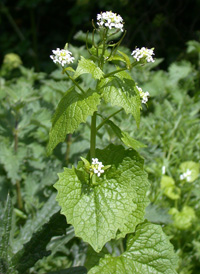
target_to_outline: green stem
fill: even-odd
[[[175,207],[178,211],[178,200],[176,198],[175,203]]]
[[[81,94],[85,94],[85,92],[80,86],[69,74],[65,69],[64,71],[72,82],[74,83],[74,85],[78,87],[78,89],[83,93]]]
[[[192,187],[189,191],[185,202],[184,205],[185,207],[187,205],[189,201],[191,196],[192,189]]]
[[[104,78],[106,78],[115,74],[122,71],[127,70],[127,68],[121,68],[123,69],[119,69],[109,73],[104,76]]]
[[[107,37],[108,29],[105,29],[103,33],[103,40],[102,38],[103,45],[102,52],[99,64],[100,68],[103,69],[104,61],[104,55],[106,47],[106,43]]]
[[[21,194],[21,188],[20,181],[18,180],[16,180],[16,186],[17,200],[18,208],[21,210],[23,210],[23,202]],[[14,149],[15,153],[17,153],[18,147],[18,114],[17,114],[15,123],[14,136]]]
[[[18,208],[21,210],[23,210],[23,204],[22,200],[21,191],[20,181],[18,179],[16,182],[16,188],[17,196],[17,200]]]
[[[92,158],[95,158],[95,154],[96,140],[96,120],[97,112],[94,112],[93,116],[91,118],[91,131],[90,146],[90,161],[92,161]]]
[[[96,129],[97,132],[110,118],[114,116],[118,113],[124,109],[122,108],[118,110],[112,114],[102,121]]]
[[[65,160],[66,158],[66,164],[68,167],[69,163],[69,157],[70,153],[71,141],[72,134],[68,134],[67,137],[66,143],[67,143],[66,155]]]
[[[20,39],[20,40],[24,41],[25,39],[24,35],[23,34],[18,27],[10,13],[8,8],[2,3],[1,3],[3,8],[2,10],[5,14],[6,15],[8,20],[17,34]]]

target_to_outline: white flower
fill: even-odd
[[[153,50],[155,49],[150,49],[143,47],[141,49],[137,48],[133,51],[131,55],[138,61],[141,61],[139,60],[144,58],[147,62],[155,62],[155,61],[152,56],[153,54],[154,56],[154,54]]]
[[[165,174],[166,170],[166,167],[164,166],[162,166],[162,174]]]
[[[92,171],[96,174],[98,175],[96,176],[100,177],[101,174],[104,173],[104,170],[101,168],[104,167],[104,166],[101,161],[100,163],[98,160],[98,158],[92,158],[92,160],[91,171]]]
[[[63,67],[66,63],[67,64],[73,63],[74,59],[74,57],[70,56],[73,54],[69,51],[64,49],[59,50],[61,49],[57,48],[56,50],[52,50],[52,51],[54,55],[50,55],[51,60],[52,59],[54,63],[61,64]]]
[[[101,167],[97,167],[99,168],[97,169],[94,168],[94,173],[97,174],[98,177],[100,177],[101,173],[105,173],[104,172],[103,168],[102,170]]]
[[[119,29],[123,32],[123,20],[121,16],[116,14],[110,11],[106,11],[108,12],[101,12],[101,14],[97,14],[97,25],[100,27],[108,27],[110,29],[114,29],[112,28]]]
[[[180,180],[182,180],[186,179],[187,183],[188,182],[191,180],[191,176],[190,176],[192,172],[190,171],[192,170],[187,169],[186,172],[180,175]]]
[[[98,158],[92,158],[92,164],[95,165],[93,164],[98,164],[99,162],[98,163]]]
[[[146,104],[148,100],[149,95],[150,96],[149,92],[144,92],[141,90],[143,89],[137,86],[136,87],[138,90],[140,94],[141,100],[142,98],[142,103]]]

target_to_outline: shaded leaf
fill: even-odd
[[[107,124],[110,126],[118,138],[127,146],[132,148],[136,150],[143,147],[147,147],[145,145],[131,137],[128,133],[121,130],[115,123],[110,120],[107,120],[106,123]]]
[[[136,121],[137,126],[139,126],[140,120],[140,113],[141,103],[140,99],[139,92],[135,86],[135,83],[132,78],[128,73],[123,71],[118,73],[111,77],[108,77],[104,79],[102,79],[99,85],[99,88],[102,93],[104,99],[106,103],[110,103],[114,106],[115,105],[123,108],[127,114],[131,113],[135,119]]]
[[[18,273],[23,273],[35,264],[37,261],[45,256],[47,256],[51,253],[48,251],[46,251],[46,247],[49,242],[53,236],[61,235],[65,233],[66,227],[67,225],[64,216],[60,215],[59,211],[51,217],[48,223],[44,224],[42,228],[38,231],[33,234],[32,237],[29,242],[24,245],[23,249],[18,252],[13,258],[13,263],[17,264],[16,265],[16,269],[20,272]]]

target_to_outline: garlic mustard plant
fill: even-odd
[[[56,50],[52,50],[53,54],[54,55],[50,55],[50,57],[53,61],[53,62],[57,64],[61,64],[61,66],[65,66],[67,64],[73,63],[74,59],[74,57],[72,57],[72,53],[70,51],[63,49],[61,49],[57,48]]]
[[[54,62],[62,66],[62,71],[71,81],[71,87],[66,91],[56,109],[52,119],[52,127],[49,134],[48,153],[50,154],[60,142],[66,142],[66,134],[73,134],[78,128],[81,123],[87,123],[90,128],[90,144],[87,155],[83,157],[80,154],[80,161],[71,168],[65,168],[63,172],[58,174],[59,179],[54,186],[57,190],[57,200],[61,208],[61,213],[66,216],[67,222],[74,227],[75,235],[81,238],[91,246],[95,252],[100,252],[106,243],[112,240],[118,240],[129,234],[126,246],[126,251],[122,251],[121,255],[117,257],[108,255],[100,260],[99,264],[91,268],[88,273],[135,273],[139,274],[150,273],[176,274],[177,259],[172,246],[160,226],[145,221],[145,209],[149,203],[147,195],[150,187],[144,167],[144,161],[137,150],[145,145],[136,140],[119,126],[116,117],[119,112],[132,115],[139,128],[140,121],[141,103],[147,103],[149,94],[138,87],[131,73],[131,69],[142,63],[153,62],[153,49],[142,48],[132,52],[132,57],[123,52],[119,48],[126,33],[123,20],[121,16],[110,11],[98,14],[96,24],[93,20],[92,40],[88,41],[88,33],[86,37],[86,48],[89,54],[89,58],[81,56],[75,69],[69,66],[74,60],[70,51],[57,49],[51,57]],[[102,126],[110,129],[122,145],[110,144],[100,149],[97,137]],[[123,31],[122,37],[113,43],[113,33]],[[107,113],[106,103],[115,108],[112,113]],[[90,75],[91,82],[89,88],[86,73]],[[112,64],[112,70],[107,71],[107,65]],[[65,64],[69,67],[64,68]]]
[[[133,51],[131,55],[134,56],[132,57],[138,61],[142,60],[146,60],[148,62],[155,62],[155,61],[152,56],[154,55],[154,49],[150,49],[143,47],[141,49],[137,48]]]
[[[192,174],[191,170],[187,169],[185,173],[184,171],[184,173],[180,175],[180,180],[182,180],[186,179],[187,182],[189,182],[191,178],[191,172]]]
[[[108,12],[103,12],[97,15],[97,25],[100,27],[105,27],[111,29],[118,29],[122,31],[123,33],[123,20],[121,16],[116,14],[110,11],[106,11]]]
[[[143,92],[142,88],[141,88],[137,86],[136,87],[138,90],[140,94],[140,98],[142,99],[142,103],[145,104],[147,103],[148,99],[149,95],[150,96],[149,92]]]
[[[94,173],[95,174],[97,174],[98,178],[103,172],[104,174],[104,170],[102,169],[104,166],[101,161],[100,163],[97,158],[92,158],[92,162],[91,169]]]

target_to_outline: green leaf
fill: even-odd
[[[113,274],[131,274],[129,273],[146,274],[177,274],[176,270],[178,259],[173,250],[173,247],[159,225],[152,224],[148,223],[145,223],[138,226],[135,235],[129,236],[127,243],[127,250],[118,257],[112,257],[108,255],[104,258],[100,260],[99,266],[93,267],[87,274],[96,274],[94,273],[102,274],[106,273]]]
[[[146,147],[146,145],[145,145],[131,137],[128,133],[121,130],[115,123],[110,120],[107,120],[106,123],[107,124],[110,126],[118,138],[127,146],[132,148],[136,150],[143,147]]]
[[[13,258],[13,262],[16,263],[16,268],[19,272],[20,273],[24,273],[37,262],[37,261],[45,256],[48,256],[50,252],[46,251],[46,247],[49,242],[53,236],[61,235],[65,233],[66,227],[67,225],[64,217],[58,212],[51,217],[48,223],[44,224],[44,226],[38,231],[33,234],[32,237],[29,242],[24,245],[23,249],[18,252]]]
[[[61,213],[65,215],[68,222],[74,226],[75,234],[87,242],[98,252],[102,249],[103,245],[111,239],[116,237],[117,233],[124,235],[135,230],[135,226],[144,219],[145,210],[148,200],[146,197],[146,192],[149,187],[146,174],[143,169],[143,161],[135,150],[126,150],[121,146],[110,145],[105,150],[96,150],[96,156],[105,166],[111,164],[112,166],[105,171],[104,175],[96,178],[96,185],[92,185],[89,181],[89,175],[83,170],[78,170],[73,167],[72,169],[65,168],[63,173],[59,173],[59,180],[54,186],[58,191],[57,200],[62,208]]]
[[[169,68],[169,77],[170,85],[174,86],[178,85],[178,83],[180,80],[185,78],[189,76],[193,72],[193,68],[192,64],[188,61],[183,60],[180,62],[172,63]]]
[[[106,103],[110,103],[114,106],[115,105],[124,108],[124,109],[127,114],[131,113],[135,119],[136,121],[137,126],[139,127],[140,119],[140,113],[141,103],[140,99],[139,92],[135,86],[135,83],[132,78],[128,73],[123,71],[124,72],[116,73],[115,76],[109,77],[102,79],[99,85],[100,90]]]
[[[18,180],[20,179],[19,172],[20,162],[18,158],[18,155],[14,153],[14,149],[10,146],[8,146],[8,144],[3,143],[1,144],[0,145],[0,163],[2,163],[7,173],[7,177],[13,182],[11,183],[15,184],[17,179]]]
[[[195,212],[193,208],[188,206],[184,206],[182,210],[180,212],[175,208],[171,208],[169,212],[172,216],[174,221],[173,225],[177,228],[181,230],[185,230],[191,227],[192,223],[196,218]]]
[[[161,189],[163,189],[165,195],[171,199],[175,200],[180,198],[180,194],[181,192],[180,188],[179,188],[175,186],[175,182],[173,178],[165,175],[163,177],[162,175],[161,184]]]
[[[104,74],[102,70],[92,61],[84,58],[84,57],[81,56],[81,58],[78,63],[78,66],[73,77],[75,79],[81,75],[86,73],[90,73],[94,79],[100,79],[102,78]]]
[[[199,163],[198,163],[191,161],[188,161],[181,163],[180,168],[183,173],[187,172],[187,170],[191,171],[191,174],[186,178],[187,182],[192,182],[196,180],[198,178],[200,170],[200,166]]]
[[[49,155],[59,142],[64,142],[67,134],[72,133],[77,129],[80,123],[86,122],[87,117],[93,114],[93,112],[97,110],[97,107],[100,102],[100,95],[98,95],[96,91],[90,90],[84,95],[80,94],[75,91],[74,87],[70,88],[61,100],[52,119],[52,127],[50,131],[49,138],[49,143],[47,149]]]
[[[131,67],[131,63],[129,58],[128,55],[127,55],[123,52],[118,50],[119,54],[123,56],[123,58],[126,63],[127,68],[130,69]]]
[[[94,37],[94,42],[97,44],[99,42],[100,38],[99,34],[93,33],[95,34],[91,33],[85,33],[81,30],[79,31],[75,34],[73,38],[79,41],[86,42],[87,40],[87,43],[93,45],[93,35]]]
[[[105,257],[106,254],[109,254],[108,250],[105,245],[102,250],[99,253],[95,252],[93,248],[89,245],[88,246],[87,250],[86,259],[84,265],[88,270],[95,266],[96,265],[98,265],[100,259],[104,257]]]

